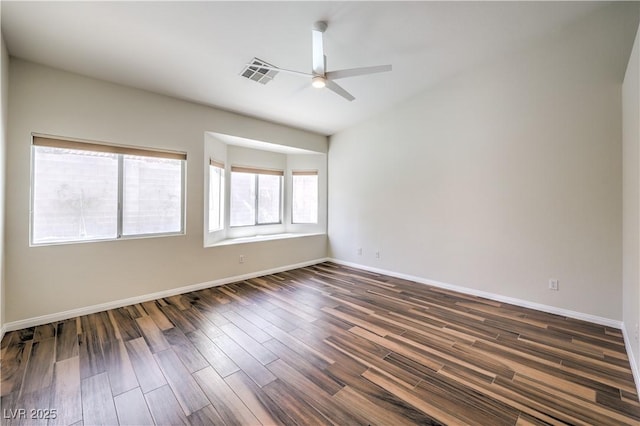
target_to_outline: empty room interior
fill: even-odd
[[[324,424],[349,425],[639,425],[640,414],[640,2],[421,2],[234,2],[200,1],[26,2],[0,1],[1,30],[0,231],[0,396],[3,425],[283,425]]]

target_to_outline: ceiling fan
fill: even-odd
[[[364,67],[331,71],[326,71],[326,56],[324,55],[323,40],[323,34],[326,30],[328,26],[326,22],[322,21],[317,21],[312,28],[312,72],[308,73],[264,65],[260,65],[259,68],[308,77],[310,77],[312,86],[316,88],[321,88],[325,87],[351,102],[356,98],[334,81],[338,79],[391,71],[393,65],[385,65]]]

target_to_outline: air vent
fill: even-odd
[[[265,66],[273,68],[274,66],[261,60],[257,58],[253,58],[245,68],[241,71],[240,75],[244,77],[262,84],[266,84],[274,78],[279,72],[274,70],[264,68],[260,68]]]

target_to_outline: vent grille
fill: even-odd
[[[274,78],[278,73],[278,71],[262,68],[260,68],[264,66],[271,67],[275,67],[268,63],[257,58],[253,58],[249,63],[250,65],[245,66],[240,73],[241,76],[246,78],[257,82],[262,84],[266,84]]]

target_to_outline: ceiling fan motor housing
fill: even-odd
[[[328,26],[327,22],[325,21],[317,21],[313,26],[313,30],[318,31],[324,33],[326,30]]]

